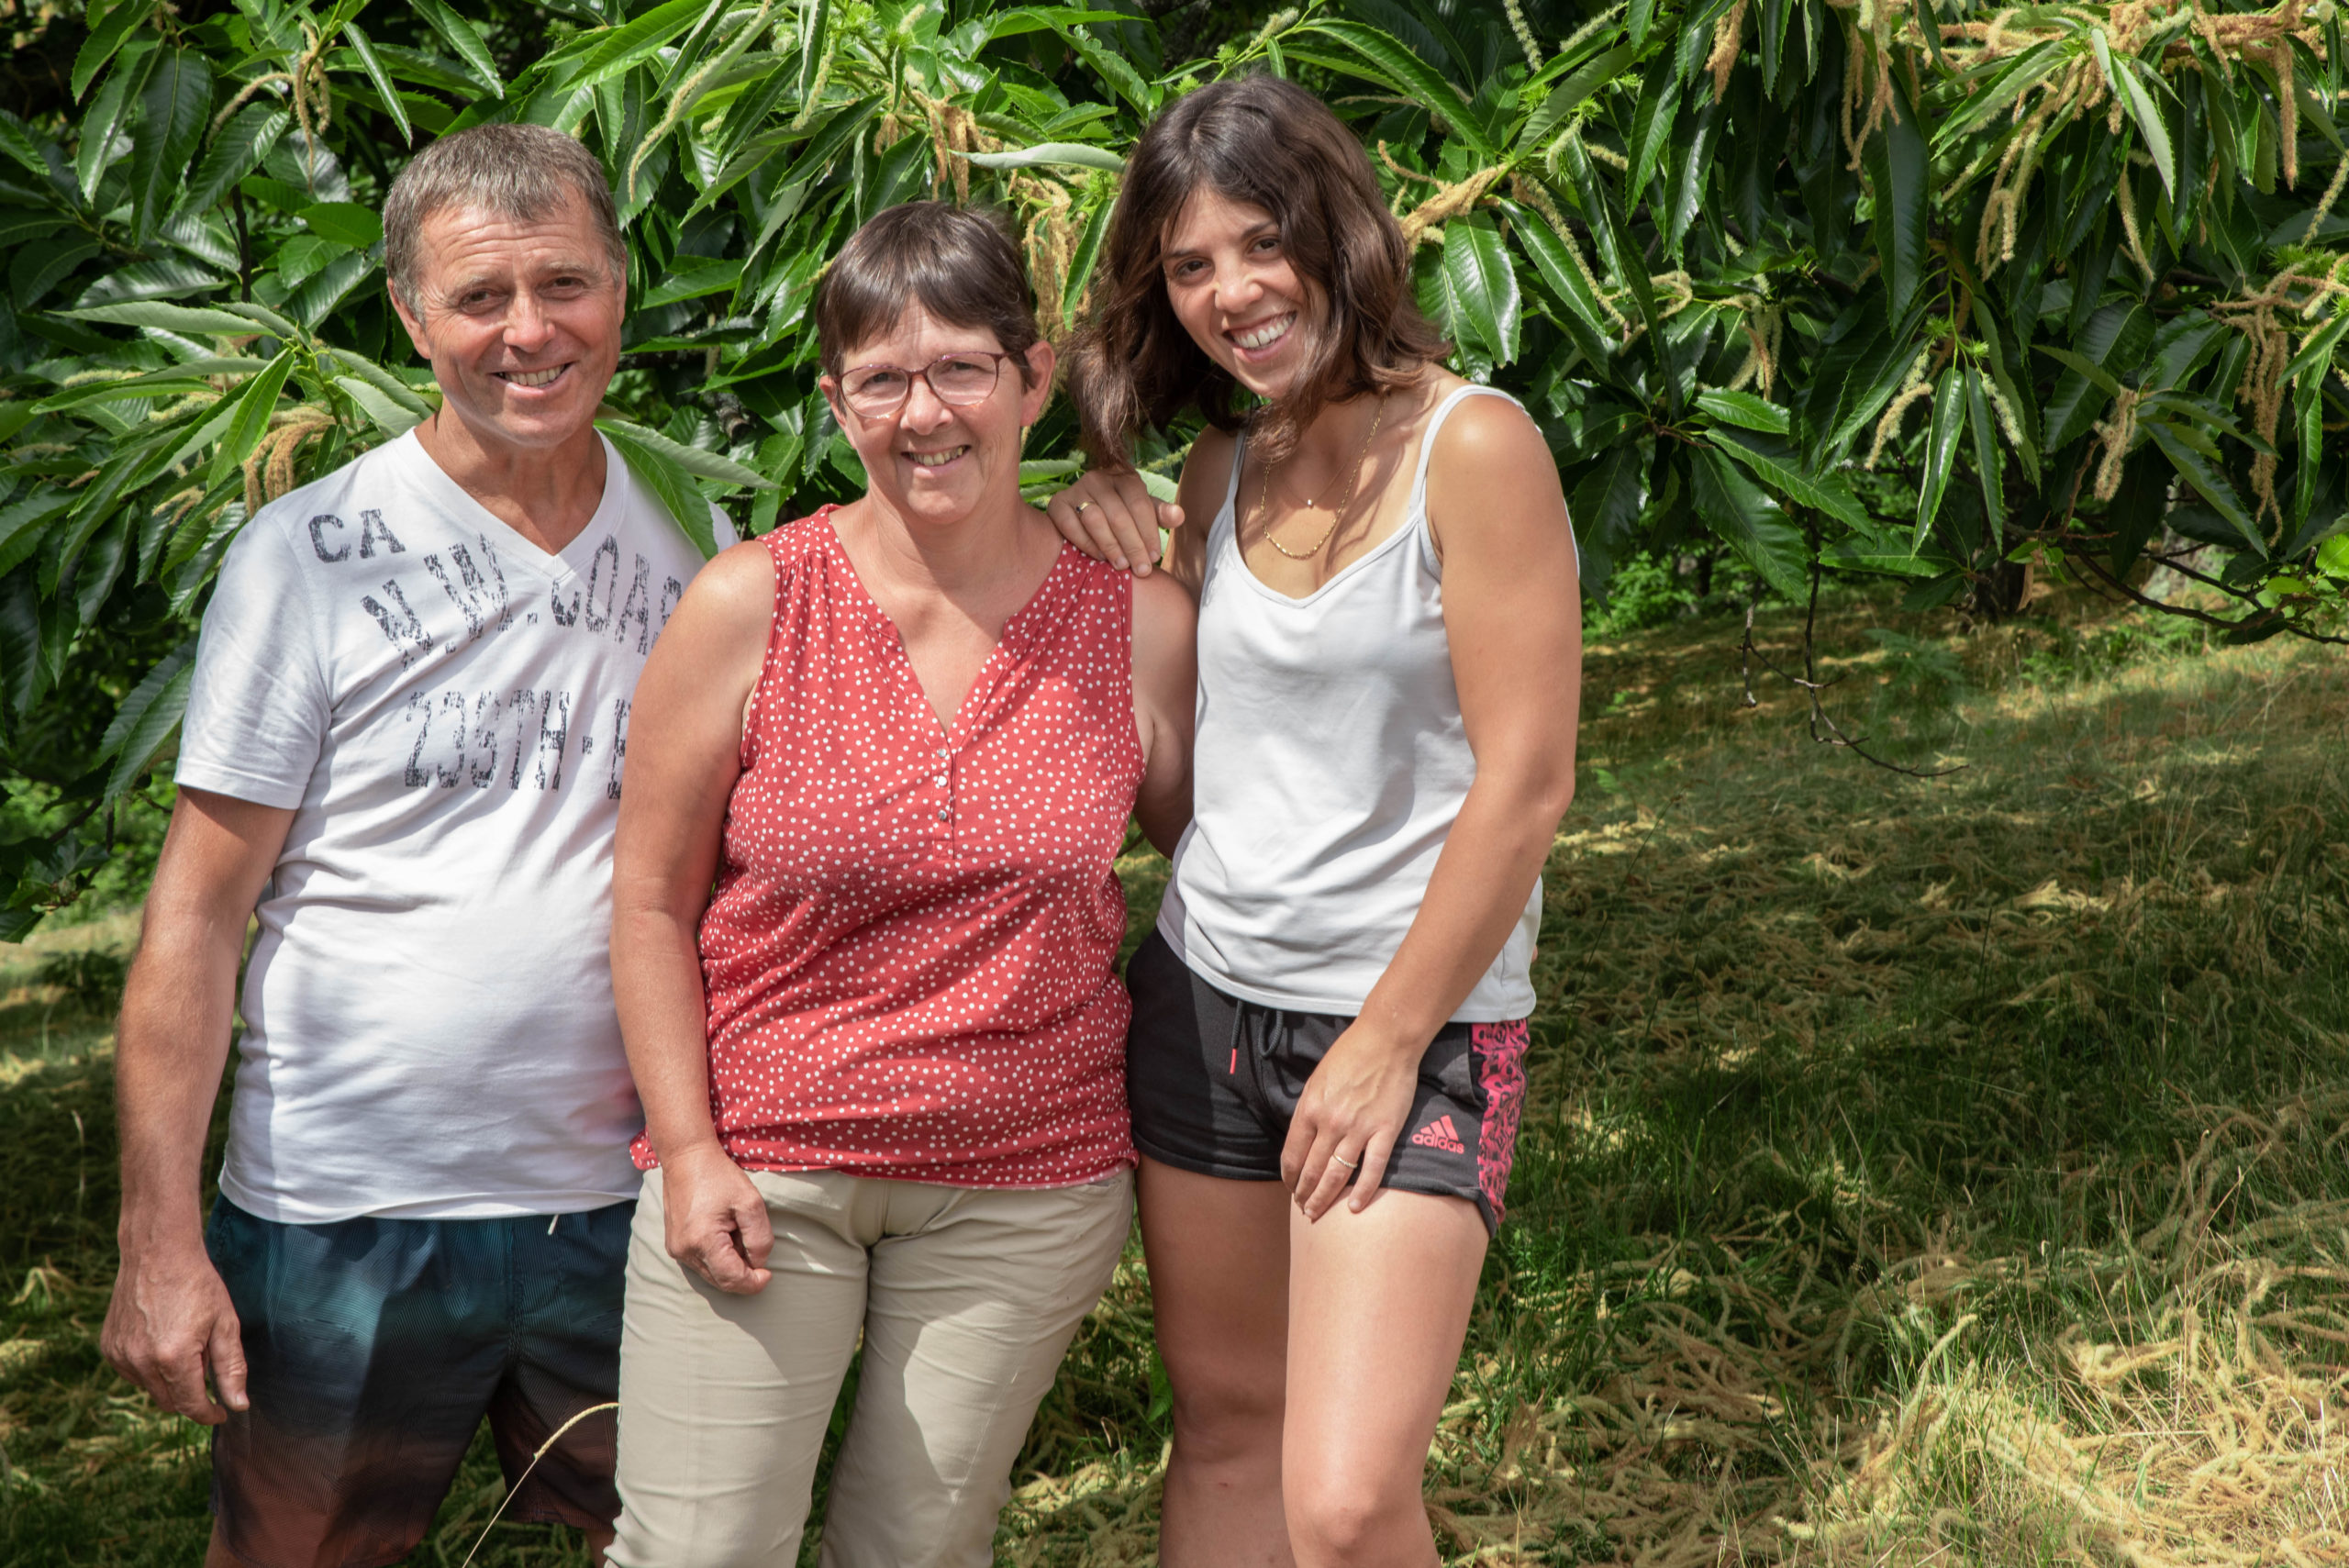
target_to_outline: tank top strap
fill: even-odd
[[[1521,408],[1521,404],[1510,395],[1497,388],[1470,383],[1456,389],[1440,402],[1431,417],[1427,429],[1421,439],[1408,505],[1410,515],[1424,514],[1427,478],[1432,450],[1442,425],[1461,402],[1473,395],[1498,396]]]
[[[1211,524],[1208,547],[1210,556],[1214,553],[1219,536],[1228,533],[1236,549],[1237,528],[1237,497],[1246,443],[1245,433],[1235,433],[1225,497]]]

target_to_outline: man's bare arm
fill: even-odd
[[[186,788],[180,794],[145,909],[140,948],[129,975],[117,1037],[117,1063],[123,1201],[118,1230],[121,1263],[101,1340],[107,1360],[165,1407],[208,1425],[246,1406],[239,1320],[203,1246],[199,1198],[201,1154],[229,1043],[237,973],[250,916],[282,850],[294,812]],[[206,1389],[207,1372],[218,1402]]]

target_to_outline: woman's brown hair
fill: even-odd
[[[1289,262],[1324,303],[1323,321],[1291,395],[1256,417],[1251,440],[1266,458],[1282,456],[1328,403],[1409,383],[1450,347],[1417,306],[1409,284],[1409,250],[1360,143],[1316,96],[1279,77],[1253,76],[1206,84],[1180,99],[1150,125],[1129,160],[1104,250],[1089,322],[1074,350],[1070,386],[1083,421],[1085,447],[1097,463],[1130,463],[1133,439],[1146,425],[1161,427],[1191,405],[1217,428],[1231,431],[1246,424],[1239,384],[1195,343],[1173,313],[1162,268],[1163,242],[1192,194],[1204,188],[1272,213]]]
[[[816,289],[814,307],[821,365],[826,374],[841,375],[846,353],[888,332],[916,303],[946,325],[992,331],[1027,385],[1034,379],[1026,356],[1039,337],[1018,249],[1000,224],[979,213],[934,201],[918,201],[885,208],[855,231],[827,267]]]

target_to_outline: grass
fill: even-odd
[[[1732,626],[1686,621],[1592,650],[1583,790],[1549,867],[1532,1091],[1504,1229],[1433,1452],[1429,1505],[1454,1563],[2314,1564],[2349,1558],[2349,858],[2348,666],[2332,652],[2274,645],[2212,652],[2063,612],[1966,634],[1852,599],[1824,617],[1833,703],[1898,756],[1967,767],[1930,784],[1872,770],[1812,743],[1783,687],[1743,706]],[[191,1562],[204,1536],[202,1444],[134,1397],[96,1360],[113,1204],[106,1026],[25,958],[0,978],[0,1435],[9,1456],[0,1557],[21,1564]],[[1076,1344],[1030,1440],[997,1556],[1021,1565],[1150,1562],[1165,1409],[1149,1349],[1146,1282],[1131,1259]],[[500,1492],[494,1465],[477,1450],[418,1562],[461,1562]],[[583,1561],[563,1531],[500,1524],[476,1561],[502,1566]],[[1163,867],[1130,862],[1139,929]],[[1765,614],[1761,637],[1783,665],[1790,626]]]

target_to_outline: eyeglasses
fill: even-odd
[[[952,406],[972,406],[985,402],[997,384],[1003,361],[1011,356],[1002,351],[966,350],[942,355],[924,367],[912,369],[885,364],[863,365],[843,372],[838,382],[843,400],[860,416],[883,418],[896,414],[905,403],[916,378],[924,381],[940,402]]]

